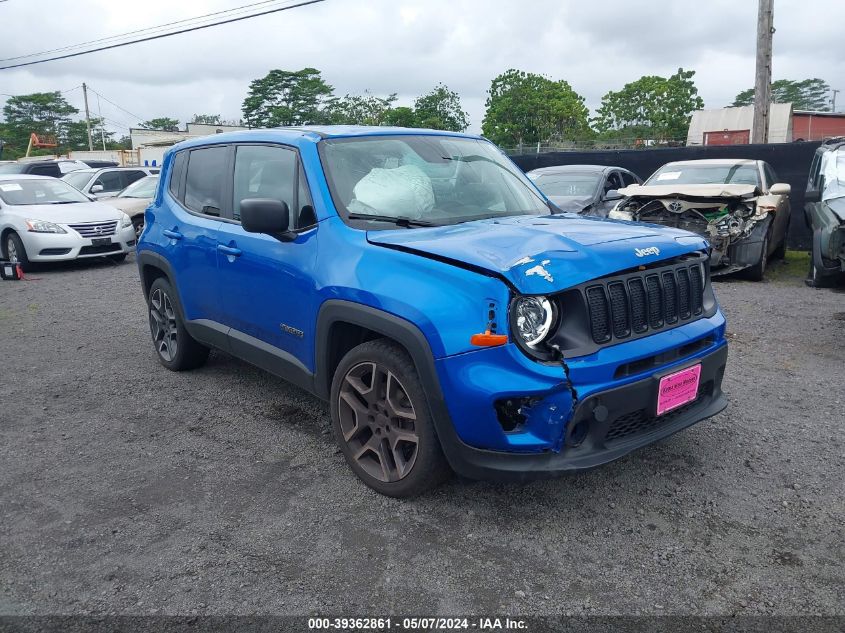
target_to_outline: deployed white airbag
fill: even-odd
[[[360,213],[366,213],[397,217],[406,217],[419,219],[431,211],[435,202],[434,195],[430,179],[420,168],[413,165],[405,165],[391,169],[374,168],[355,185],[353,191],[354,198],[348,206],[349,211]]]

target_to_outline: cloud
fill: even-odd
[[[319,69],[338,94],[369,92],[381,95],[397,92],[403,105],[442,82],[460,93],[471,118],[471,130],[479,131],[491,78],[512,67],[567,80],[596,109],[603,94],[647,74],[669,75],[680,66],[697,71],[696,82],[708,107],[727,106],[737,92],[753,85],[756,14],[754,3],[731,0],[654,0],[650,2],[557,0],[522,2],[501,0],[328,0],[322,3],[179,36],[12,71],[0,71],[0,93],[14,94],[72,88],[84,82],[141,119],[169,115],[184,121],[195,113],[219,113],[225,118],[237,118],[250,81],[274,68],[295,69],[311,66]],[[0,20],[5,26],[2,57],[10,57],[134,30],[247,4],[247,0],[148,0],[143,5],[107,0],[79,0],[71,5],[57,0],[0,3]],[[821,77],[832,83],[845,76],[845,48],[839,45],[839,25],[845,15],[841,0],[816,0],[809,11],[806,2],[780,0],[776,10],[774,78]],[[118,132],[139,122],[133,116],[101,100],[99,106]],[[76,89],[66,97],[81,110],[81,93]],[[31,37],[33,24],[38,24],[39,38]]]

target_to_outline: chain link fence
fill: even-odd
[[[686,137],[681,138],[654,140],[655,139],[632,138],[596,139],[565,141],[560,141],[547,144],[526,144],[510,147],[501,147],[508,155],[517,155],[540,154],[552,152],[634,149],[648,149],[672,147],[683,147],[686,143]]]

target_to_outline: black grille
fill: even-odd
[[[611,423],[605,436],[605,442],[609,444],[613,441],[648,432],[671,423],[705,400],[710,398],[713,393],[713,381],[709,381],[700,387],[699,392],[696,399],[661,416],[652,415],[645,409],[640,409],[623,415],[617,418]]]
[[[107,253],[121,250],[120,244],[106,244],[108,245],[94,246],[85,246],[80,249],[79,255],[90,255]]]
[[[599,343],[610,341],[609,314],[604,288],[600,286],[596,286],[587,289],[587,297],[590,313],[595,316],[591,320],[591,331],[594,340]]]
[[[639,335],[651,330],[657,330],[703,315],[704,289],[705,280],[701,263],[690,264],[689,260],[685,263],[660,270],[650,270],[630,275],[623,279],[618,278],[612,279],[603,284],[597,283],[586,288],[587,309],[592,337],[597,344],[606,343],[613,339],[623,339],[634,334]]]

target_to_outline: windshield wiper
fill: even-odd
[[[77,201],[69,200],[67,201],[57,201],[49,203],[49,204],[53,205],[62,204],[69,204],[78,203],[82,201]]]
[[[390,216],[359,213],[348,213],[349,219],[356,219],[378,221],[391,223],[408,228],[415,226],[431,227],[440,225],[432,222],[399,216]]]

